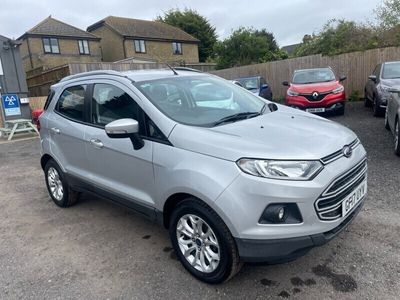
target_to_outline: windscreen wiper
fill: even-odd
[[[258,116],[262,113],[258,112],[241,112],[243,113],[239,113],[222,118],[211,125],[215,126],[220,125],[224,123],[233,122],[240,120],[247,119]]]

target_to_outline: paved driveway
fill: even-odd
[[[311,299],[394,299],[400,295],[400,159],[392,153],[392,136],[384,128],[382,119],[375,118],[359,103],[348,107],[345,117],[331,118],[348,126],[357,133],[368,151],[369,173],[369,194],[363,210],[347,230],[329,244],[314,249],[298,260],[285,264],[269,266],[245,265],[239,274],[228,283],[216,286],[206,285],[192,278],[182,267],[171,249],[167,231],[160,227],[125,209],[87,195],[74,207],[61,210],[50,201],[39,164],[39,139],[0,144],[0,298],[18,298],[53,299],[59,298],[102,299],[126,298],[135,299],[153,298],[158,299],[272,298]]]

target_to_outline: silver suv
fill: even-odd
[[[212,75],[177,68],[175,69],[128,72],[97,71],[70,76],[53,86],[40,121],[41,146],[42,150],[41,162],[50,196],[59,207],[67,207],[75,203],[81,192],[91,192],[127,206],[168,227],[173,248],[184,267],[197,278],[208,283],[218,283],[229,279],[239,270],[243,262],[280,262],[293,259],[307,252],[310,248],[324,244],[344,229],[360,210],[367,191],[367,171],[366,152],[355,134],[339,124],[311,114],[269,102],[230,82]]]

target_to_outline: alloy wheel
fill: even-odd
[[[51,194],[56,200],[61,201],[63,197],[64,193],[63,189],[63,185],[58,172],[55,168],[51,167],[48,170],[47,175],[47,179]]]
[[[201,218],[192,214],[186,214],[179,219],[176,226],[176,235],[180,250],[183,255],[192,267],[201,272],[210,273],[216,270],[220,262],[220,246],[215,234],[211,227]]]

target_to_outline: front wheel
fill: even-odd
[[[373,116],[377,117],[381,117],[383,115],[383,111],[379,104],[378,100],[375,97],[373,104]]]
[[[183,265],[193,276],[202,281],[214,284],[223,282],[228,280],[232,277],[239,271],[241,266],[235,242],[228,228],[219,216],[208,206],[202,202],[194,198],[189,198],[178,204],[171,217],[169,232],[172,245],[180,261]]]
[[[385,129],[390,130],[390,127],[388,119],[388,109],[386,109],[385,114],[385,120],[384,125],[385,123]]]
[[[395,130],[394,135],[395,135],[394,139],[395,153],[396,155],[400,156],[400,127],[399,120],[397,117],[395,124]]]
[[[344,115],[345,111],[345,104],[344,102],[340,104],[342,104],[342,105],[337,111],[337,115]]]
[[[51,159],[46,163],[44,171],[45,175],[46,185],[50,196],[55,204],[61,207],[68,207],[74,204],[78,201],[79,197],[79,193],[71,189],[66,181],[65,176],[61,169],[55,161]]]

